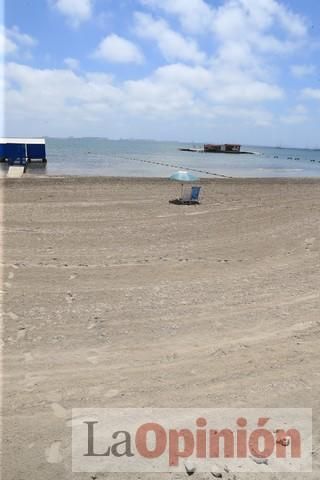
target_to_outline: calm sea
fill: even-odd
[[[254,155],[233,155],[181,152],[177,149],[184,146],[193,147],[202,147],[203,145],[195,144],[133,140],[112,140],[97,138],[73,138],[63,139],[47,138],[46,145],[48,162],[46,167],[33,166],[29,169],[30,173],[45,173],[49,175],[91,175],[124,176],[167,177],[178,169],[189,168],[197,170],[200,177],[210,176],[206,172],[236,177],[315,177],[320,176],[320,150],[315,150],[260,147],[256,146],[243,146],[242,150],[258,152]]]

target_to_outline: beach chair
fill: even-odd
[[[199,204],[200,202],[199,198],[200,196],[201,187],[199,186],[193,186],[190,188],[184,189],[181,200],[180,198],[178,203],[185,204]]]
[[[200,186],[192,186],[191,193],[191,203],[200,203],[200,200],[199,200],[201,188]]]

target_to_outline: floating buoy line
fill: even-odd
[[[264,157],[265,158],[275,159],[288,160],[306,162],[316,163],[320,164],[320,159],[310,158],[304,158],[291,156],[277,155],[267,155],[263,153],[259,153],[259,155]]]
[[[188,167],[181,165],[144,159],[134,157],[115,154],[112,158],[115,158],[142,163],[176,169],[179,170],[183,170],[211,176],[229,179],[233,179],[234,177],[214,172],[207,170],[196,168]],[[266,155],[265,153],[261,152],[256,154],[267,159],[287,160],[305,162],[309,162],[320,165],[320,160],[290,156],[278,155]],[[99,154],[94,156],[100,156]],[[90,152],[91,156],[93,154]]]
[[[219,177],[223,178],[232,179],[233,177],[200,169],[193,168],[189,167],[185,167],[181,165],[171,164],[170,163],[158,162],[150,160],[146,160],[133,157],[129,157],[117,155],[115,155],[115,159],[116,158],[144,163],[161,166],[172,168],[180,170],[192,171],[193,172],[205,174],[211,176]]]

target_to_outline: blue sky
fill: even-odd
[[[315,0],[174,0],[9,0],[6,4],[3,24],[0,31],[0,47],[4,55],[4,93],[5,111],[4,134],[12,136],[28,135],[69,136],[103,136],[111,138],[149,138],[164,140],[235,142],[266,145],[319,146],[320,96],[320,2]]]

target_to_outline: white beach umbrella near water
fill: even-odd
[[[193,174],[187,171],[181,171],[183,170],[179,171],[170,176],[170,179],[177,182],[181,183],[181,196],[183,195],[183,191],[184,183],[186,183],[195,182],[199,180],[199,178]]]

